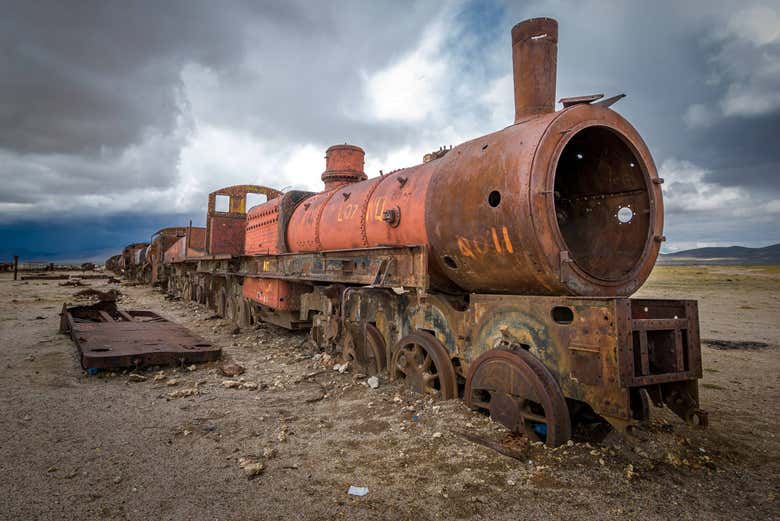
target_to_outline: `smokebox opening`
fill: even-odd
[[[565,146],[557,162],[554,187],[556,215],[558,226],[572,260],[592,277],[609,281],[621,280],[639,264],[649,237],[651,217],[648,189],[645,179],[645,167],[619,135],[607,127],[593,126],[577,132]]]

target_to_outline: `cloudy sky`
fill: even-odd
[[[348,2],[294,1],[213,2],[209,1],[101,2],[0,2],[0,253],[70,255],[109,250],[147,237],[156,227],[204,222],[206,193],[225,185],[248,183],[319,190],[326,147],[348,141],[366,149],[368,175],[421,162],[423,153],[502,128],[513,120],[510,29],[519,20],[540,15],[559,19],[558,97],[597,93],[629,95],[613,108],[629,119],[646,138],[665,183],[667,250],[732,243],[760,247],[780,240],[780,1],[562,2],[558,1]]]

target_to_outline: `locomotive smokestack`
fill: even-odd
[[[556,20],[549,18],[534,18],[518,23],[511,30],[512,42],[515,109],[515,123],[532,116],[554,111],[556,87],[558,24]]]
[[[364,163],[365,153],[362,148],[344,143],[343,145],[334,145],[328,148],[326,152],[326,169],[321,178],[325,185],[325,190],[327,191],[335,189],[346,184],[357,182],[367,179],[364,169]]]

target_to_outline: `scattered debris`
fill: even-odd
[[[80,291],[74,294],[74,298],[78,300],[95,300],[99,302],[116,302],[121,294],[117,289],[111,289],[107,291],[101,291],[93,288],[89,288]]]
[[[199,394],[197,388],[184,388],[168,393],[168,397],[173,399],[183,397],[187,397]]]
[[[355,496],[362,497],[367,495],[369,491],[368,487],[350,486],[348,490],[348,494],[351,495]]]
[[[343,373],[348,369],[349,363],[350,362],[345,362],[342,364],[335,364],[333,365],[333,369],[334,371],[338,371],[339,373]]]
[[[491,440],[475,434],[462,431],[452,431],[456,434],[474,443],[482,445],[508,457],[522,461],[526,461],[528,458],[528,453],[510,448],[501,443]]]
[[[756,341],[736,341],[712,339],[703,339],[701,342],[713,348],[723,350],[758,350],[770,347],[770,345],[764,342]]]
[[[219,372],[224,376],[229,377],[233,377],[241,375],[245,372],[245,368],[237,363],[229,363],[227,364],[222,364],[219,368]]]
[[[87,286],[89,285],[84,283],[79,279],[70,279],[66,281],[59,284],[59,286],[63,286],[64,287],[68,286],[77,287],[83,286]]]
[[[263,472],[264,468],[264,464],[252,458],[247,457],[243,457],[238,460],[239,467],[244,471],[246,476],[250,479],[259,475]]]

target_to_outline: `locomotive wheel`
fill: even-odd
[[[377,375],[383,371],[386,365],[386,345],[383,337],[379,330],[371,323],[366,326],[366,340],[360,348],[357,346],[353,336],[349,332],[345,336],[342,348],[342,355],[345,360],[362,372],[371,376]]]
[[[429,333],[422,331],[416,331],[401,339],[396,345],[393,352],[390,369],[392,379],[402,378],[415,391],[422,394],[439,394],[442,399],[450,399],[457,398],[458,389],[455,371],[447,350],[439,340]]]
[[[566,402],[553,376],[540,360],[527,351],[520,349],[510,351],[494,349],[481,355],[470,366],[466,381],[464,399],[470,408],[488,410],[492,419],[502,424],[515,433],[523,433],[532,441],[544,441],[550,448],[563,444],[571,438],[571,422]]]

